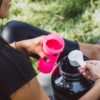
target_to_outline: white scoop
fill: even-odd
[[[84,67],[86,64],[85,60],[84,62],[83,53],[79,50],[74,50],[72,51],[68,54],[68,58],[71,65],[74,66],[79,66]]]

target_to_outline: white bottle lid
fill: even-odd
[[[83,54],[80,50],[75,50],[71,51],[68,55],[68,58],[71,65],[74,66],[81,66],[82,67],[86,65],[86,62],[84,61]]]

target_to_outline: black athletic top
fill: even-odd
[[[34,70],[30,61],[29,57],[25,54],[10,47],[8,47],[0,46],[0,100],[10,100],[9,98],[10,94],[11,94],[26,83],[33,78],[36,74]]]

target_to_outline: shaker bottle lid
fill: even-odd
[[[83,54],[80,50],[75,50],[71,51],[68,55],[68,58],[71,65],[74,66],[81,66],[82,67],[86,65],[86,62],[84,61]]]

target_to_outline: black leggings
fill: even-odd
[[[45,31],[39,28],[33,26],[27,23],[18,21],[11,21],[7,23],[4,27],[1,34],[5,40],[6,41],[9,43],[14,42],[12,41],[17,41],[26,39],[33,38],[43,35],[46,35],[50,33],[50,32]]]
[[[2,31],[2,35],[1,33],[2,36],[5,40],[6,41],[9,43],[13,42],[14,41],[18,41],[26,39],[38,37],[38,36],[50,34],[50,32],[43,30],[39,28],[33,26],[27,23],[18,21],[11,21],[7,23],[4,27]],[[77,42],[69,41],[71,40],[64,39],[65,45],[64,49],[59,58],[60,61],[64,56],[68,55],[69,52],[75,49],[79,49],[79,46]],[[36,55],[33,57],[38,57]]]

